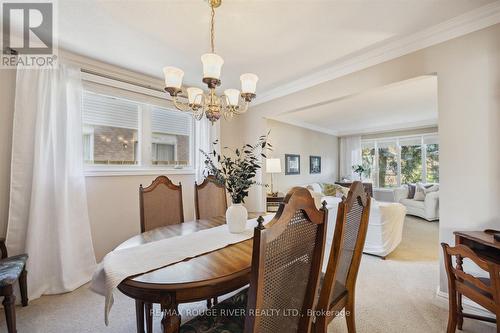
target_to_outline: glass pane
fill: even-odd
[[[439,144],[427,144],[426,147],[426,166],[427,178],[427,182],[432,183],[439,183]]]
[[[362,164],[363,166],[366,170],[364,174],[363,175],[363,180],[366,181],[370,182],[375,183],[375,150],[374,143],[362,143]]]
[[[402,143],[401,148],[401,183],[404,184],[416,183],[422,181],[422,146],[419,144],[414,144],[402,145],[405,143]]]
[[[398,154],[397,150],[397,146],[395,142],[384,142],[379,144],[378,152],[379,158],[379,174],[378,178],[379,182],[379,187],[398,187],[398,173],[397,158]]]
[[[137,164],[138,131],[139,115],[139,108],[138,104],[130,101],[118,98],[86,92],[83,95],[83,151],[85,163],[90,164],[117,165],[132,165]]]
[[[152,165],[161,165],[181,167],[190,165],[190,151],[193,123],[193,119],[191,115],[163,108],[153,107],[151,115],[152,119]]]

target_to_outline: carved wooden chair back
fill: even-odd
[[[492,261],[480,257],[470,248],[461,244],[451,248],[447,243],[442,243],[445,266],[448,278],[449,300],[449,311],[448,332],[455,332],[458,321],[463,321],[463,317],[497,323],[497,332],[500,332],[499,319],[500,321],[500,265]],[[463,313],[458,304],[457,299],[457,295],[462,295],[482,306],[496,315],[496,321],[492,318],[471,314]],[[489,277],[480,277],[464,271],[463,266],[464,259],[472,261],[476,265],[483,270],[488,273]],[[456,265],[453,264],[453,258],[456,258]]]
[[[139,189],[140,205],[140,210],[141,232],[168,225],[176,224],[184,222],[182,195],[182,184],[177,185],[173,184],[169,178],[165,176],[159,176],[153,181],[151,185],[145,188],[141,184]]]
[[[338,207],[338,211],[333,242],[325,275],[323,281],[317,306],[317,310],[328,315],[315,317],[315,332],[326,332],[328,323],[345,307],[346,311],[346,319],[349,332],[355,332],[354,312],[355,287],[368,226],[371,202],[371,197],[366,193],[362,182],[356,181],[351,185],[347,198],[343,197]]]
[[[214,176],[209,175],[199,186],[195,181],[195,201],[196,219],[208,219],[217,216],[224,216],[227,209],[227,200],[225,187],[217,183]]]
[[[318,290],[320,273],[325,243],[326,231],[327,211],[324,205],[322,209],[318,210],[310,193],[306,188],[296,187],[289,191],[272,221],[264,227],[260,222],[254,233],[252,264],[250,288],[248,296],[248,311],[253,311],[257,314],[271,311],[280,310],[272,315],[246,315],[245,332],[271,333],[280,332],[309,332],[311,325],[311,313]]]

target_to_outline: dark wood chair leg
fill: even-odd
[[[213,304],[214,306],[218,304],[218,299],[219,298],[215,297],[213,299]]]
[[[153,315],[152,311],[153,307],[152,308],[152,303],[144,303],[145,312],[146,318],[146,332],[149,333],[153,333]]]
[[[458,293],[457,300],[457,328],[460,330],[462,330],[463,326],[463,313],[462,298],[462,294]]]
[[[5,287],[4,292],[6,295],[4,298],[3,303],[6,320],[7,328],[8,333],[17,333],[16,327],[15,304],[15,300],[16,298],[14,294],[13,295],[13,290],[12,286],[9,286]]]
[[[21,297],[22,306],[24,307],[28,305],[28,301],[27,284],[27,271],[24,269],[21,273],[20,277],[19,278],[19,282]]]
[[[355,312],[354,295],[349,295],[348,298],[345,308],[345,315],[347,327],[349,333],[354,333],[356,332],[355,321]]]
[[[207,299],[206,301],[207,305],[207,309],[210,309],[212,306],[212,299]]]
[[[137,333],[144,333],[144,302],[136,299],[135,301],[136,307],[136,317]]]
[[[449,293],[449,316],[448,320],[447,333],[455,333],[457,326],[457,294],[454,290],[450,290]]]

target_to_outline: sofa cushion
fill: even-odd
[[[407,207],[410,207],[418,209],[424,209],[424,201],[420,201],[412,199],[403,199],[399,202],[402,204]]]

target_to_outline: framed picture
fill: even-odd
[[[309,160],[310,162],[310,174],[320,174],[321,172],[321,157],[319,156],[310,156]]]
[[[293,175],[300,174],[300,155],[290,154],[285,154],[285,175]]]

